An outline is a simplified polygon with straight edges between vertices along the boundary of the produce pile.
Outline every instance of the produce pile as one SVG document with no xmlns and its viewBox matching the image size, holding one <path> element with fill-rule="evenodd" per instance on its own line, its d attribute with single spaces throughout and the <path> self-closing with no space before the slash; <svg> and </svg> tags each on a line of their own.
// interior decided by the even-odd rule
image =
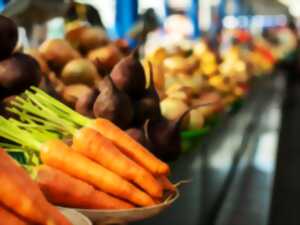
<svg viewBox="0 0 300 225">
<path fill-rule="evenodd" d="M 60 225 L 69 224 L 51 204 L 73 208 L 92 209 L 110 209 L 117 210 L 153 206 L 170 200 L 176 190 L 175 186 L 169 181 L 168 177 L 170 170 L 169 166 L 156 157 L 146 148 L 128 134 L 136 135 L 135 129 L 128 133 L 121 129 L 135 123 L 144 124 L 146 120 L 129 114 L 132 109 L 132 114 L 139 115 L 134 109 L 133 104 L 147 104 L 156 90 L 152 87 L 146 88 L 144 70 L 138 59 L 138 52 L 134 51 L 129 55 L 121 60 L 114 68 L 104 66 L 104 62 L 100 60 L 88 60 L 80 56 L 79 49 L 82 54 L 92 51 L 99 43 L 89 47 L 76 43 L 77 50 L 64 40 L 58 40 L 46 41 L 38 51 L 27 51 L 31 56 L 21 53 L 15 53 L 21 49 L 14 50 L 16 43 L 17 37 L 7 54 L 0 63 L 1 71 L 3 75 L 0 80 L 3 114 L 0 118 L 0 145 L 4 150 L 0 151 L 0 183 L 2 187 L 0 193 L 0 212 L 3 217 L 6 225 L 13 224 L 19 215 L 24 221 L 44 225 Z M 61 94 L 74 83 L 85 86 L 92 91 L 93 97 L 89 96 L 85 102 L 92 104 L 89 114 L 83 112 L 79 113 L 70 107 L 76 107 Z M 15 157 L 31 176 L 32 181 L 24 170 L 19 167 L 4 151 Z M 9 19 L 0 16 L 0 22 L 5 21 L 10 27 L 17 28 Z M 100 76 L 99 69 L 96 65 L 100 66 L 106 71 L 110 71 L 110 75 Z M 83 79 L 82 71 L 90 76 L 87 80 Z M 22 67 L 22 65 L 31 66 L 31 60 L 34 70 Z M 77 93 L 86 97 L 85 93 L 79 88 Z M 70 60 L 73 66 L 69 67 L 69 59 L 80 60 L 75 62 Z M 89 28 L 89 32 L 95 32 L 99 35 L 93 28 Z M 37 85 L 48 92 L 42 90 L 31 85 Z M 10 223 L 9 217 L 16 218 Z M 137 79 L 131 76 L 136 73 Z M 74 71 L 68 74 L 70 68 Z M 69 48 L 69 52 L 62 48 Z M 90 65 L 81 67 L 85 63 Z M 13 216 L 10 211 L 18 215 Z M 20 221 L 18 224 L 27 224 Z M 63 92 L 58 91 L 62 87 Z M 159 100 L 157 104 L 159 110 Z"/>
<path fill-rule="evenodd" d="M 60 205 L 72 207 L 106 209 L 120 209 L 131 208 L 135 206 L 150 206 L 163 201 L 164 190 L 175 191 L 175 188 L 166 177 L 170 171 L 169 166 L 158 159 L 121 129 L 107 119 L 102 118 L 90 119 L 81 115 L 37 88 L 33 87 L 31 91 L 27 91 L 20 97 L 11 102 L 11 107 L 7 110 L 18 115 L 19 120 L 0 118 L 0 137 L 7 141 L 0 144 L 13 153 L 14 149 L 22 149 L 28 159 L 37 158 L 39 160 L 28 160 L 27 166 L 38 166 L 36 179 L 41 189 L 50 202 Z"/>
<path fill-rule="evenodd" d="M 183 124 L 183 129 L 190 130 L 195 130 L 203 128 L 207 120 L 216 114 L 223 112 L 235 102 L 242 98 L 247 94 L 250 82 L 253 77 L 271 73 L 275 63 L 268 61 L 267 57 L 257 50 L 255 50 L 238 45 L 233 46 L 228 49 L 221 55 L 216 54 L 204 41 L 198 41 L 187 48 L 179 45 L 171 49 L 160 47 L 148 54 L 145 60 L 151 62 L 153 66 L 155 84 L 161 99 L 160 105 L 163 116 L 170 120 L 176 120 L 189 109 L 192 109 Z M 206 103 L 212 103 L 198 108 L 197 106 Z"/>
<path fill-rule="evenodd" d="M 22 83 L 22 88 L 12 85 L 8 88 L 14 92 L 5 94 L 0 104 L 4 116 L 8 117 L 12 114 L 4 110 L 16 96 L 32 85 L 38 86 L 47 93 L 86 117 L 93 118 L 106 118 L 124 130 L 133 138 L 162 160 L 176 160 L 182 151 L 181 131 L 201 131 L 214 116 L 227 110 L 237 101 L 245 96 L 249 88 L 249 83 L 252 77 L 270 72 L 274 64 L 263 45 L 254 44 L 255 48 L 247 46 L 241 40 L 239 45 L 235 45 L 225 51 L 220 55 L 214 51 L 202 40 L 195 42 L 187 48 L 179 44 L 174 49 L 159 48 L 147 55 L 141 60 L 139 49 L 130 50 L 124 40 L 110 41 L 104 31 L 99 28 L 79 25 L 69 30 L 63 39 L 46 40 L 38 49 L 27 49 L 23 51 L 32 56 L 39 63 L 41 71 L 37 72 L 40 82 Z M 29 76 L 34 73 L 25 73 L 29 81 L 35 80 Z M 19 78 L 13 79 L 19 82 Z"/>
<path fill-rule="evenodd" d="M 81 26 L 70 30 L 66 35 L 65 39 L 46 40 L 38 49 L 25 49 L 26 57 L 32 56 L 39 64 L 40 70 L 35 62 L 39 82 L 33 82 L 31 70 L 23 70 L 22 79 L 15 77 L 7 89 L 13 91 L 2 96 L 0 106 L 3 116 L 8 117 L 14 116 L 5 109 L 17 96 L 32 85 L 37 86 L 52 96 L 81 114 L 90 118 L 106 118 L 124 130 L 131 136 L 161 159 L 176 159 L 180 152 L 180 128 L 183 117 L 175 121 L 170 121 L 161 115 L 159 96 L 154 86 L 152 70 L 146 76 L 144 68 L 140 61 L 139 48 L 129 52 L 128 47 L 124 41 L 118 40 L 113 42 L 109 40 L 101 29 L 87 26 Z M 6 73 L 2 81 L 6 86 L 6 78 L 11 75 Z M 22 87 L 18 88 L 17 82 L 21 82 Z M 22 82 L 26 78 L 29 82 Z M 148 67 L 152 68 L 150 62 Z"/>
</svg>

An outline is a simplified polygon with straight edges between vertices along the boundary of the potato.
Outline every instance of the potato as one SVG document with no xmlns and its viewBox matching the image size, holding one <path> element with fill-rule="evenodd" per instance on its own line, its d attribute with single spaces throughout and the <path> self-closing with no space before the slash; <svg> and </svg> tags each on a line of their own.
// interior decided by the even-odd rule
<svg viewBox="0 0 300 225">
<path fill-rule="evenodd" d="M 205 120 L 203 114 L 203 110 L 200 109 L 202 108 L 198 108 L 190 111 L 189 115 L 189 119 L 188 128 L 190 130 L 199 129 L 203 128 Z"/>
<path fill-rule="evenodd" d="M 189 109 L 188 105 L 183 101 L 178 99 L 172 98 L 165 98 L 160 104 L 162 114 L 168 119 L 170 120 L 174 120 L 178 118 L 185 112 Z"/>
<path fill-rule="evenodd" d="M 61 79 L 66 85 L 73 84 L 79 83 L 84 84 L 91 86 L 94 85 L 96 81 L 100 80 L 100 76 L 98 76 L 98 74 L 96 66 L 90 61 L 86 59 L 78 58 L 80 59 L 76 59 L 72 60 L 65 65 L 61 74 Z"/>
<path fill-rule="evenodd" d="M 46 60 L 50 68 L 56 72 L 59 72 L 63 67 L 66 63 L 76 58 L 80 58 L 81 57 L 79 53 L 65 40 L 59 39 L 49 39 L 51 40 L 47 40 L 39 47 L 39 51 L 44 59 Z"/>
<path fill-rule="evenodd" d="M 80 84 L 74 84 L 72 85 L 66 86 L 63 91 L 63 99 L 69 106 L 74 107 L 77 101 L 81 96 L 86 95 L 91 92 L 91 88 L 86 85 Z"/>
</svg>

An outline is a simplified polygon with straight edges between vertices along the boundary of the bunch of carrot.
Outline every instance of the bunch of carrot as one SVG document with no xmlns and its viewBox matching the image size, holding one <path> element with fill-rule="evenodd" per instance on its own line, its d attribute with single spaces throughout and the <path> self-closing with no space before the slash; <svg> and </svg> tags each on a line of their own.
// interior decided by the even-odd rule
<svg viewBox="0 0 300 225">
<path fill-rule="evenodd" d="M 167 177 L 169 170 L 168 165 L 158 159 L 147 150 L 110 121 L 100 118 L 93 121 L 84 117 L 38 89 L 34 88 L 24 93 L 23 97 L 18 97 L 12 104 L 10 111 L 19 115 L 20 121 L 0 119 L 0 136 L 21 145 L 26 149 L 30 149 L 38 153 L 43 164 L 38 167 L 36 180 L 44 194 L 50 202 L 60 205 L 79 208 L 108 209 L 125 209 L 137 206 L 150 206 L 162 201 L 164 190 L 175 191 L 174 187 Z M 70 146 L 58 138 L 73 138 Z"/>
<path fill-rule="evenodd" d="M 0 149 L 0 221 L 0 225 L 24 225 L 28 224 L 51 225 L 71 225 L 57 209 L 48 202 L 40 190 L 37 184 L 33 182 L 24 170 L 2 149 Z"/>
</svg>

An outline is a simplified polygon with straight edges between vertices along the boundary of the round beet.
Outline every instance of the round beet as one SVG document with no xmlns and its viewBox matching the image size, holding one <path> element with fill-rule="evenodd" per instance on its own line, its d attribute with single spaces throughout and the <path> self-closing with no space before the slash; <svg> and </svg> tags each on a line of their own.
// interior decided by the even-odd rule
<svg viewBox="0 0 300 225">
<path fill-rule="evenodd" d="M 135 49 L 130 55 L 122 59 L 113 69 L 110 75 L 114 83 L 118 89 L 125 92 L 131 97 L 135 98 L 139 98 L 143 95 L 145 91 L 146 81 L 144 69 L 142 65 L 139 60 L 139 58 L 138 49 Z"/>
<path fill-rule="evenodd" d="M 4 97 L 12 95 L 19 94 L 24 91 L 32 85 L 38 85 L 41 78 L 41 74 L 39 66 L 37 62 L 30 56 L 20 53 L 15 53 L 8 58 L 0 62 L 0 98 L 4 98 Z"/>
<path fill-rule="evenodd" d="M 10 19 L 1 15 L 0 16 L 0 59 L 4 59 L 11 55 L 11 54 L 15 47 L 18 39 L 18 32 L 16 24 Z"/>
<path fill-rule="evenodd" d="M 115 87 L 109 75 L 104 78 L 104 79 L 99 82 L 100 93 L 96 99 L 93 108 L 94 113 L 95 117 L 102 117 L 107 119 L 111 121 L 123 129 L 128 128 L 134 116 L 133 108 L 132 103 L 130 99 L 126 93 L 119 90 Z"/>
<path fill-rule="evenodd" d="M 156 90 L 153 78 L 153 73 L 152 66 L 149 62 L 150 74 L 150 84 L 148 88 L 146 89 L 144 94 L 142 98 L 135 102 L 135 118 L 134 118 L 136 125 L 140 125 L 144 124 L 147 119 L 152 120 L 156 120 L 160 118 L 161 118 L 160 101 L 160 99 L 157 90 Z"/>
</svg>

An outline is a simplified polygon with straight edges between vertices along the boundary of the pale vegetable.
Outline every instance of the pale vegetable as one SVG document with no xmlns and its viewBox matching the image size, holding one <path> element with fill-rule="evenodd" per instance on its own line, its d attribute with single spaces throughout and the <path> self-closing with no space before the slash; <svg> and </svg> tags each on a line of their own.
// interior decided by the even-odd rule
<svg viewBox="0 0 300 225">
<path fill-rule="evenodd" d="M 161 109 L 163 116 L 170 120 L 174 120 L 178 118 L 185 112 L 189 109 L 188 105 L 186 104 L 182 101 L 178 99 L 172 98 L 165 98 L 160 104 Z"/>
<path fill-rule="evenodd" d="M 204 124 L 204 118 L 201 108 L 199 108 L 191 110 L 189 114 L 189 118 L 188 129 L 192 130 L 197 129 L 203 128 Z"/>
</svg>

